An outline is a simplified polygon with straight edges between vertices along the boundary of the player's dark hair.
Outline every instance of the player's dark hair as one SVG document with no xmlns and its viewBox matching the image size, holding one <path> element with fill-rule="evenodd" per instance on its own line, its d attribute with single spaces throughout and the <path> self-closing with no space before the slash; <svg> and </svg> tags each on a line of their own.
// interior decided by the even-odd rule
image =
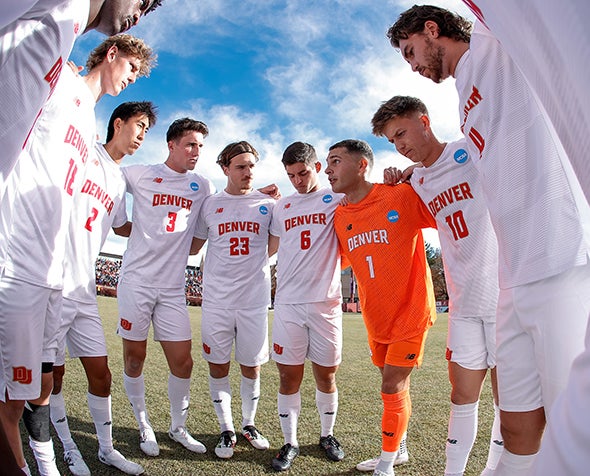
<svg viewBox="0 0 590 476">
<path fill-rule="evenodd" d="M 387 101 L 383 102 L 372 118 L 372 131 L 375 136 L 383 136 L 383 131 L 387 123 L 392 119 L 399 117 L 407 117 L 417 113 L 428 116 L 428 111 L 424 103 L 418 98 L 407 96 L 395 96 Z"/>
<path fill-rule="evenodd" d="M 374 155 L 372 149 L 368 143 L 362 140 L 352 139 L 347 139 L 338 142 L 329 147 L 330 151 L 337 148 L 345 148 L 348 152 L 356 155 L 360 158 L 362 157 L 367 158 L 369 171 L 372 167 L 374 162 Z"/>
<path fill-rule="evenodd" d="M 147 7 L 143 13 L 143 15 L 146 15 L 152 12 L 161 5 L 163 0 L 153 0 L 153 2 Z"/>
<path fill-rule="evenodd" d="M 427 5 L 415 5 L 402 13 L 394 24 L 388 30 L 387 35 L 393 47 L 399 48 L 400 40 L 407 39 L 410 35 L 424 32 L 426 21 L 433 21 L 438 25 L 440 36 L 447 37 L 462 42 L 469 43 L 471 35 L 472 23 L 468 20 L 453 12 L 439 7 Z"/>
<path fill-rule="evenodd" d="M 202 133 L 205 138 L 209 132 L 207 125 L 205 123 L 187 117 L 179 119 L 175 120 L 169 127 L 166 136 L 166 141 L 169 142 L 173 140 L 175 141 L 181 138 L 188 132 L 196 131 L 197 132 Z"/>
<path fill-rule="evenodd" d="M 250 144 L 246 141 L 241 141 L 237 142 L 234 142 L 227 145 L 218 156 L 216 163 L 222 167 L 229 167 L 232 159 L 237 156 L 244 153 L 251 153 L 255 158 L 257 163 L 259 159 L 259 155 L 256 149 Z"/>
<path fill-rule="evenodd" d="M 116 107 L 111 116 L 107 128 L 107 133 L 106 142 L 109 142 L 114 137 L 114 123 L 116 119 L 120 119 L 125 122 L 131 118 L 138 115 L 146 115 L 148 119 L 149 127 L 153 127 L 156 123 L 157 117 L 157 107 L 152 102 L 146 101 L 136 101 L 132 102 L 125 102 Z"/>
<path fill-rule="evenodd" d="M 282 158 L 282 162 L 284 166 L 291 165 L 298 163 L 302 163 L 306 165 L 312 165 L 318 162 L 316 151 L 312 145 L 299 141 L 291 144 L 284 151 Z"/>
</svg>

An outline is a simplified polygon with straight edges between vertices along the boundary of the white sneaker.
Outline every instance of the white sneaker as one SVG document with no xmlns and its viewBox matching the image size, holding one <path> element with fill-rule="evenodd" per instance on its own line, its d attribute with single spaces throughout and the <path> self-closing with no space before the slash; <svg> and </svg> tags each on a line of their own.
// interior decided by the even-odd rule
<svg viewBox="0 0 590 476">
<path fill-rule="evenodd" d="M 75 476 L 90 476 L 91 473 L 82 456 L 78 449 L 74 449 L 64 452 L 64 461 L 68 466 L 70 472 Z"/>
<path fill-rule="evenodd" d="M 227 459 L 232 457 L 234 452 L 234 448 L 237 442 L 236 434 L 232 431 L 225 431 L 221 433 L 220 439 L 215 449 L 215 454 L 220 458 Z"/>
<path fill-rule="evenodd" d="M 409 460 L 409 453 L 407 447 L 407 437 L 405 433 L 400 443 L 400 446 L 398 452 L 394 461 L 394 466 L 395 466 L 407 463 Z"/>
<path fill-rule="evenodd" d="M 248 425 L 243 428 L 242 434 L 250 443 L 254 448 L 261 450 L 267 450 L 270 446 L 268 440 L 263 436 L 261 434 L 256 427 L 252 425 Z"/>
<path fill-rule="evenodd" d="M 169 429 L 168 433 L 170 438 L 175 441 L 179 443 L 189 450 L 196 453 L 206 453 L 206 447 L 200 442 L 192 437 L 187 431 L 185 427 L 180 427 L 175 430 Z"/>
<path fill-rule="evenodd" d="M 374 471 L 379 463 L 380 459 L 378 456 L 377 458 L 369 459 L 361 462 L 356 465 L 356 469 L 359 471 L 363 472 L 367 472 Z"/>
<path fill-rule="evenodd" d="M 128 460 L 118 451 L 113 449 L 110 453 L 105 453 L 99 448 L 98 457 L 99 461 L 107 465 L 112 466 L 118 469 L 127 474 L 134 475 L 139 475 L 144 473 L 144 468 L 140 465 L 136 463 L 132 462 Z"/>
<path fill-rule="evenodd" d="M 158 456 L 160 451 L 153 429 L 150 427 L 146 427 L 140 430 L 140 448 L 146 455 L 151 456 Z"/>
<path fill-rule="evenodd" d="M 376 469 L 375 469 L 373 473 L 373 476 L 395 476 L 393 470 L 390 472 L 386 472 Z"/>
</svg>

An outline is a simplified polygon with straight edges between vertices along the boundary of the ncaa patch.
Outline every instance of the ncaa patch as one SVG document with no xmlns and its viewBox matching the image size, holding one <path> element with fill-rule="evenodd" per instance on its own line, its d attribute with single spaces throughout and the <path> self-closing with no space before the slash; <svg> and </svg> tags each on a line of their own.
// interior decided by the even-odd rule
<svg viewBox="0 0 590 476">
<path fill-rule="evenodd" d="M 191 190 L 196 191 L 200 190 L 199 189 L 199 187 L 198 183 L 195 182 L 191 182 L 190 185 Z"/>
<path fill-rule="evenodd" d="M 259 211 L 262 215 L 266 215 L 270 212 L 269 211 L 267 207 L 268 206 L 262 205 L 259 207 Z"/>
<path fill-rule="evenodd" d="M 329 194 L 327 194 L 322 197 L 322 201 L 325 203 L 331 203 L 333 200 L 333 196 Z"/>
<path fill-rule="evenodd" d="M 455 162 L 459 164 L 463 164 L 467 161 L 469 157 L 467 151 L 464 149 L 458 149 L 454 154 L 454 158 Z"/>
<path fill-rule="evenodd" d="M 392 210 L 388 212 L 387 216 L 387 220 L 392 223 L 394 223 L 398 221 L 400 217 L 399 218 L 399 214 L 396 210 Z"/>
</svg>

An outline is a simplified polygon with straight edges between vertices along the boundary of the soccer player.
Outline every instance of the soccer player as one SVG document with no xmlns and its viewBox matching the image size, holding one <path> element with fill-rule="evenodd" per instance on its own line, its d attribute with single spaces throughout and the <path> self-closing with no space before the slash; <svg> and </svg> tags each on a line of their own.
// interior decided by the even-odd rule
<svg viewBox="0 0 590 476">
<path fill-rule="evenodd" d="M 72 212 L 66 246 L 62 317 L 58 338 L 58 355 L 54 366 L 52 394 L 50 398 L 50 417 L 64 448 L 64 460 L 68 465 L 71 473 L 77 476 L 90 473 L 69 431 L 62 388 L 62 384 L 65 367 L 65 343 L 71 358 L 79 357 L 88 378 L 88 404 L 98 437 L 100 459 L 113 450 L 112 435 L 112 425 L 104 423 L 112 421 L 110 389 L 111 385 L 111 374 L 108 367 L 106 341 L 96 302 L 95 262 L 111 227 L 123 225 L 114 221 L 118 207 L 123 205 L 126 187 L 120 164 L 126 155 L 133 155 L 142 144 L 148 129 L 156 123 L 156 111 L 151 102 L 127 102 L 118 106 L 113 112 L 108 123 L 106 144 L 96 143 L 94 158 L 88 164 L 81 188 L 77 192 L 76 203 Z M 139 465 L 127 461 L 117 451 L 106 460 L 128 474 L 139 474 L 144 471 Z"/>
<path fill-rule="evenodd" d="M 104 94 L 115 96 L 139 77 L 149 72 L 154 53 L 144 42 L 129 35 L 119 35 L 103 41 L 88 57 L 86 77 L 77 77 L 68 67 L 62 74 L 54 92 L 38 119 L 19 161 L 18 169 L 12 174 L 0 207 L 0 234 L 6 241 L 6 249 L 0 261 L 0 342 L 3 356 L 0 380 L 0 418 L 19 464 L 25 468 L 18 425 L 26 401 L 30 401 L 23 418 L 30 435 L 30 442 L 42 474 L 56 474 L 54 453 L 49 434 L 49 397 L 53 383 L 52 369 L 57 349 L 56 334 L 61 314 L 61 292 L 63 285 L 65 243 L 74 194 L 78 190 L 87 164 L 92 157 L 96 134 L 94 107 Z"/>
<path fill-rule="evenodd" d="M 564 389 L 573 358 L 583 350 L 583 338 L 590 309 L 590 266 L 588 262 L 590 243 L 586 224 L 590 222 L 590 209 L 553 127 L 526 79 L 498 41 L 481 23 L 476 22 L 472 32 L 470 22 L 444 9 L 430 6 L 415 6 L 402 14 L 388 32 L 392 45 L 399 49 L 414 70 L 438 83 L 453 75 L 459 93 L 462 128 L 467 140 L 468 153 L 479 169 L 484 194 L 499 245 L 499 275 L 500 289 L 497 320 L 497 369 L 502 431 L 505 448 L 495 474 L 516 476 L 528 473 L 537 452 L 548 412 L 559 392 Z"/>
<path fill-rule="evenodd" d="M 174 120 L 166 133 L 168 156 L 164 163 L 153 165 L 133 165 L 122 168 L 127 184 L 127 192 L 133 196 L 132 222 L 115 229 L 115 233 L 126 235 L 130 232 L 127 249 L 124 253 L 118 288 L 119 325 L 117 331 L 123 341 L 124 373 L 124 386 L 139 426 L 141 451 L 150 456 L 158 456 L 159 449 L 146 407 L 143 367 L 146 356 L 148 331 L 151 323 L 154 328 L 154 339 L 160 342 L 169 366 L 168 387 L 171 421 L 168 433 L 169 437 L 191 451 L 203 454 L 206 450 L 205 446 L 190 435 L 186 428 L 190 395 L 190 380 L 193 364 L 191 353 L 191 330 L 185 295 L 185 270 L 198 215 L 204 200 L 213 192 L 213 185 L 207 178 L 193 172 L 209 129 L 203 122 L 187 118 Z"/>
<path fill-rule="evenodd" d="M 255 148 L 245 140 L 228 144 L 219 155 L 217 161 L 227 178 L 226 189 L 209 197 L 202 206 L 195 234 L 196 240 L 192 251 L 197 251 L 208 241 L 203 269 L 202 338 L 202 356 L 208 362 L 210 395 L 221 429 L 221 437 L 214 451 L 219 458 L 232 458 L 237 440 L 232 416 L 229 374 L 232 349 L 235 340 L 235 358 L 241 368 L 242 434 L 256 449 L 264 450 L 269 448 L 269 442 L 255 427 L 255 417 L 260 395 L 260 368 L 269 359 L 268 342 L 268 308 L 270 304 L 270 269 L 268 257 L 269 229 L 275 200 L 252 187 L 254 171 L 259 155 Z"/>
<path fill-rule="evenodd" d="M 497 274 L 497 243 L 481 188 L 479 176 L 473 161 L 469 160 L 464 139 L 449 143 L 441 143 L 433 133 L 427 108 L 418 98 L 395 96 L 381 105 L 372 118 L 373 133 L 377 136 L 385 136 L 397 151 L 418 165 L 411 174 L 411 185 L 437 221 L 450 304 L 446 355 L 451 386 L 451 410 L 448 429 L 445 476 L 463 475 L 477 432 L 478 406 L 481 390 L 488 368 L 491 369 L 492 385 L 496 403 L 495 352 L 495 315 L 499 290 Z M 500 433 L 499 408 L 494 404 L 495 414 L 486 471 L 494 471 L 502 451 L 502 438 Z M 391 179 L 394 184 L 397 177 L 385 177 Z"/>
<path fill-rule="evenodd" d="M 138 23 L 141 17 L 154 10 L 161 4 L 161 0 L 40 0 L 33 2 L 27 0 L 16 5 L 3 6 L 0 15 L 0 82 L 3 86 L 0 92 L 0 147 L 2 154 L 0 161 L 0 197 L 3 192 L 8 175 L 13 168 L 35 121 L 48 97 L 52 94 L 76 38 L 86 32 L 96 30 L 107 35 L 122 33 Z"/>
<path fill-rule="evenodd" d="M 374 476 L 393 475 L 394 460 L 407 427 L 411 411 L 411 403 L 409 391 L 411 370 L 421 364 L 427 332 L 436 318 L 435 300 L 430 272 L 426 259 L 421 228 L 436 227 L 434 219 L 409 185 L 403 184 L 396 187 L 371 183 L 368 178 L 373 162 L 373 151 L 366 142 L 352 139 L 338 142 L 330 147 L 325 171 L 334 192 L 345 194 L 350 204 L 336 208 L 334 225 L 343 255 L 350 263 L 357 279 L 363 318 L 367 330 L 373 363 L 382 371 L 381 395 L 384 407 L 382 421 L 382 450 L 379 462 L 373 472 Z"/>
<path fill-rule="evenodd" d="M 321 426 L 319 444 L 330 460 L 339 461 L 344 458 L 344 451 L 334 435 L 334 429 L 338 406 L 338 393 L 335 376 L 341 360 L 342 346 L 342 308 L 340 258 L 337 239 L 333 228 L 334 210 L 342 197 L 321 186 L 318 175 L 321 165 L 312 145 L 297 141 L 285 149 L 282 160 L 286 173 L 297 192 L 280 200 L 274 208 L 271 232 L 278 246 L 277 283 L 274 305 L 273 338 L 272 357 L 279 371 L 278 413 L 285 443 L 271 463 L 276 471 L 288 470 L 299 453 L 297 425 L 301 407 L 300 386 L 303 378 L 305 358 L 311 359 L 316 386 L 315 399 Z"/>
</svg>

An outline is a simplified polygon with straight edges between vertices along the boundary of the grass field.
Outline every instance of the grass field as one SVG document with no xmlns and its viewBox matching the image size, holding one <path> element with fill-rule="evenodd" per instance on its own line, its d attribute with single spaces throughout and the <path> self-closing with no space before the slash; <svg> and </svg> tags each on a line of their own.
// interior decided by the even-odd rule
<svg viewBox="0 0 590 476">
<path fill-rule="evenodd" d="M 200 308 L 189 307 L 194 333 L 193 357 L 195 362 L 191 390 L 191 404 L 187 426 L 190 432 L 207 446 L 208 452 L 202 455 L 193 454 L 168 439 L 169 407 L 167 395 L 168 369 L 160 346 L 150 338 L 148 342 L 148 356 L 144 370 L 149 415 L 161 448 L 159 457 L 149 458 L 139 450 L 137 425 L 123 388 L 121 340 L 115 335 L 117 315 L 116 299 L 99 297 L 99 306 L 106 330 L 112 376 L 113 435 L 116 448 L 130 459 L 143 465 L 147 475 L 187 475 L 220 476 L 277 474 L 270 468 L 270 460 L 283 443 L 276 408 L 278 374 L 272 361 L 262 368 L 261 395 L 256 424 L 272 445 L 269 451 L 254 450 L 240 435 L 232 460 L 220 460 L 213 454 L 219 431 L 217 421 L 209 396 L 206 364 L 200 354 Z M 337 376 L 340 399 L 335 434 L 346 451 L 346 459 L 337 463 L 329 461 L 318 447 L 319 419 L 315 405 L 315 388 L 310 368 L 306 369 L 306 375 L 302 387 L 302 409 L 299 421 L 298 436 L 301 452 L 288 474 L 309 476 L 322 475 L 362 475 L 355 468 L 356 462 L 379 455 L 381 406 L 379 372 L 370 362 L 362 318 L 359 314 L 344 314 L 344 348 L 343 361 Z M 430 476 L 443 474 L 444 468 L 444 453 L 449 406 L 449 385 L 444 357 L 447 315 L 441 314 L 429 334 L 423 367 L 413 372 L 411 393 L 413 406 L 408 435 L 410 463 L 396 468 L 396 475 Z M 86 377 L 78 360 L 69 360 L 66 365 L 64 392 L 72 433 L 93 475 L 123 474 L 98 462 L 96 437 L 86 402 Z M 480 428 L 465 475 L 479 475 L 485 464 L 493 412 L 488 377 L 480 406 Z M 234 364 L 231 371 L 234 421 L 238 426 L 241 422 L 238 367 Z M 54 442 L 59 468 L 64 475 L 69 473 L 63 461 L 61 444 L 54 433 Z M 36 468 L 27 446 L 26 455 L 34 475 Z"/>
</svg>

